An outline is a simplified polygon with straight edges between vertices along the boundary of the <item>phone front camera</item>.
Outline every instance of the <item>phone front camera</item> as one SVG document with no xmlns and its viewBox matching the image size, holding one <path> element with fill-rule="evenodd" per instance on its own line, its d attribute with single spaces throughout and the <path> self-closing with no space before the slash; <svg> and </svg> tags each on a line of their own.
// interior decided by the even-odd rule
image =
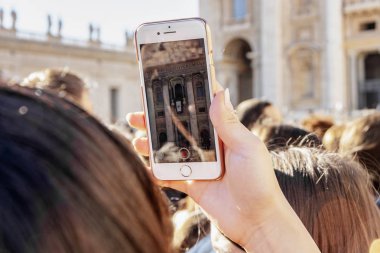
<svg viewBox="0 0 380 253">
<path fill-rule="evenodd" d="M 157 32 L 157 35 L 160 35 L 160 32 Z"/>
<path fill-rule="evenodd" d="M 171 26 L 168 26 L 168 28 L 171 28 Z"/>
</svg>

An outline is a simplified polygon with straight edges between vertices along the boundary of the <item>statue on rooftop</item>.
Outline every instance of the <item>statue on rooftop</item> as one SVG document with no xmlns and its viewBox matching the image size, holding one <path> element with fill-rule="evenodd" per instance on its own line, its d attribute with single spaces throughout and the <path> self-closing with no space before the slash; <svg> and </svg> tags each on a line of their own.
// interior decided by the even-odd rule
<svg viewBox="0 0 380 253">
<path fill-rule="evenodd" d="M 58 27 L 57 36 L 59 37 L 63 36 L 62 35 L 63 22 L 61 18 L 59 18 L 58 21 Z"/>
<path fill-rule="evenodd" d="M 17 13 L 13 8 L 11 12 L 12 24 L 11 29 L 14 30 L 16 30 L 17 18 Z"/>
<path fill-rule="evenodd" d="M 50 35 L 51 35 L 52 22 L 52 18 L 50 14 L 48 14 L 47 17 L 47 34 Z"/>
<path fill-rule="evenodd" d="M 89 26 L 89 41 L 93 41 L 93 39 L 94 27 L 92 23 L 90 23 Z"/>
<path fill-rule="evenodd" d="M 0 29 L 3 29 L 4 27 L 3 18 L 4 20 L 4 11 L 1 7 L 0 9 Z"/>
</svg>

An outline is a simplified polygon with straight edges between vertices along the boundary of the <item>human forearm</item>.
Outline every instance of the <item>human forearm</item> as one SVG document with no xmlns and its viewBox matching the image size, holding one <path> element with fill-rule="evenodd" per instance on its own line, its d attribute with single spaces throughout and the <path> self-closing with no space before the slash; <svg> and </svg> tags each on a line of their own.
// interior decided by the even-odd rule
<svg viewBox="0 0 380 253">
<path fill-rule="evenodd" d="M 263 253 L 267 252 L 274 253 L 286 253 L 290 252 L 295 253 L 320 253 L 320 251 L 312 238 L 296 214 L 287 202 L 282 204 L 278 209 L 277 215 L 273 216 L 273 218 L 258 226 L 255 229 L 252 233 L 250 239 L 244 247 L 247 253 Z"/>
</svg>

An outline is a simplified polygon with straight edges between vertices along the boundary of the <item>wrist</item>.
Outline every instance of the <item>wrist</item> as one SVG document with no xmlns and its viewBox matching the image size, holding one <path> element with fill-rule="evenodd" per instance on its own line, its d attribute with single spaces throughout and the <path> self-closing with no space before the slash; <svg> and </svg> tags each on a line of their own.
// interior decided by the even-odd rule
<svg viewBox="0 0 380 253">
<path fill-rule="evenodd" d="M 283 196 L 283 200 L 278 202 L 265 220 L 253 227 L 245 241 L 242 245 L 247 252 L 275 252 L 273 253 L 292 252 L 296 253 L 299 252 L 320 253 L 320 252 L 314 241 L 301 221 L 285 198 Z"/>
</svg>

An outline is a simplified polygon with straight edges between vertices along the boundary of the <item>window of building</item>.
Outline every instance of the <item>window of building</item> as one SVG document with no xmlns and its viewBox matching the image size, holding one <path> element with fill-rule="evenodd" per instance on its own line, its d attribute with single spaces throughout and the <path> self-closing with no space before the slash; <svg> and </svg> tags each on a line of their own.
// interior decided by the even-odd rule
<svg viewBox="0 0 380 253">
<path fill-rule="evenodd" d="M 233 0 L 233 18 L 238 21 L 244 20 L 246 18 L 247 12 L 247 0 Z"/>
<path fill-rule="evenodd" d="M 157 117 L 164 117 L 165 116 L 164 111 L 158 111 L 157 113 Z"/>
<path fill-rule="evenodd" d="M 197 110 L 201 113 L 202 113 L 206 112 L 206 108 L 205 107 L 201 107 Z"/>
<path fill-rule="evenodd" d="M 184 113 L 186 103 L 187 103 L 185 87 L 184 80 L 183 78 L 174 78 L 170 81 L 171 85 L 169 95 L 171 103 L 171 106 L 175 108 L 176 112 L 176 113 L 180 114 Z"/>
<path fill-rule="evenodd" d="M 202 149 L 209 150 L 211 146 L 211 140 L 209 131 L 205 129 L 203 129 L 200 133 L 200 144 L 202 148 Z"/>
<path fill-rule="evenodd" d="M 167 134 L 165 132 L 161 132 L 159 135 L 159 139 L 160 147 L 162 147 L 167 141 Z"/>
<path fill-rule="evenodd" d="M 366 22 L 361 24 L 360 27 L 360 31 L 371 31 L 376 30 L 377 25 L 376 22 L 370 21 L 372 22 Z"/>
<path fill-rule="evenodd" d="M 156 103 L 159 104 L 163 104 L 163 96 L 161 87 L 156 87 L 155 89 L 156 99 Z"/>
<path fill-rule="evenodd" d="M 177 127 L 177 137 L 178 135 L 177 141 L 177 145 L 180 147 L 188 147 L 190 145 L 188 139 L 183 135 L 189 132 L 189 125 L 187 121 L 185 121 L 181 122 L 181 123 L 185 132 L 183 134 Z"/>
<path fill-rule="evenodd" d="M 205 96 L 205 91 L 203 83 L 200 81 L 198 81 L 196 85 L 196 88 L 197 98 L 204 98 Z"/>
<path fill-rule="evenodd" d="M 153 82 L 153 87 L 155 95 L 156 103 L 158 105 L 162 105 L 164 101 L 163 100 L 163 96 L 162 87 L 160 81 L 156 80 L 154 81 Z"/>
<path fill-rule="evenodd" d="M 110 113 L 110 119 L 112 123 L 115 123 L 119 118 L 119 89 L 114 87 L 110 89 Z"/>
<path fill-rule="evenodd" d="M 312 14 L 314 10 L 313 6 L 314 4 L 314 0 L 293 0 L 292 6 L 294 14 L 303 16 L 304 15 L 308 15 Z"/>
</svg>

